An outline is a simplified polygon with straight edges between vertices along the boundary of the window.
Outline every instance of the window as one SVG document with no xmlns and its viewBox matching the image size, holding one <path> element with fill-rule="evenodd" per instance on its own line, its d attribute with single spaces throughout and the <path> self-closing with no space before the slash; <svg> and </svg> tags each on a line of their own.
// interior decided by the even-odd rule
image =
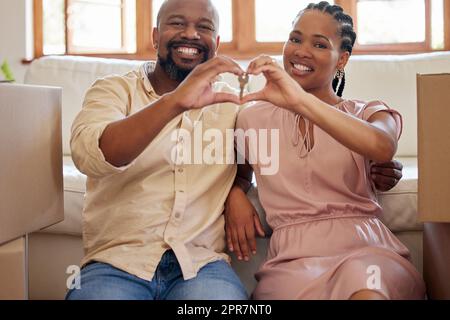
<svg viewBox="0 0 450 320">
<path fill-rule="evenodd" d="M 64 6 L 64 0 L 43 0 L 43 15 L 44 13 L 43 26 L 44 41 L 43 52 L 45 54 L 65 54 L 65 46 L 66 38 L 65 29 Z"/>
<path fill-rule="evenodd" d="M 356 21 L 356 26 L 358 37 L 356 50 L 365 51 L 389 51 L 408 52 L 427 51 L 444 49 L 444 7 L 443 0 L 358 0 L 353 5 L 350 10 Z"/>
<path fill-rule="evenodd" d="M 156 56 L 151 41 L 152 26 L 156 23 L 156 17 L 163 0 L 33 0 L 35 8 L 35 57 L 50 54 L 73 54 L 138 59 L 152 59 Z M 354 53 L 398 53 L 425 52 L 435 50 L 450 50 L 450 1 L 439 0 L 332 0 L 328 2 L 339 4 L 353 17 L 358 37 Z M 261 53 L 272 54 L 280 54 L 296 14 L 309 3 L 315 1 L 305 0 L 212 0 L 218 9 L 220 16 L 221 53 L 237 58 L 251 58 Z"/>
<path fill-rule="evenodd" d="M 292 23 L 297 13 L 308 5 L 312 1 L 306 0 L 299 0 L 295 1 L 289 0 L 276 0 L 276 7 L 273 0 L 256 0 L 255 4 L 256 24 L 256 41 L 261 43 L 268 42 L 283 42 L 287 40 L 292 28 Z M 335 1 L 327 1 L 332 5 Z"/>
<path fill-rule="evenodd" d="M 433 0 L 432 5 L 432 14 L 431 18 L 432 22 L 431 29 L 432 27 L 433 32 L 432 32 L 431 47 L 436 50 L 443 50 L 445 47 L 444 21 L 444 0 Z"/>
<path fill-rule="evenodd" d="M 358 22 L 357 26 L 359 39 L 358 43 L 362 45 L 390 44 L 403 43 L 418 43 L 425 42 L 426 36 L 425 1 L 421 0 L 382 1 L 373 1 L 361 0 L 357 2 L 357 12 Z"/>
<path fill-rule="evenodd" d="M 43 17 L 43 54 L 62 54 L 67 53 L 72 54 L 95 53 L 136 53 L 136 0 L 42 0 Z"/>
<path fill-rule="evenodd" d="M 111 52 L 136 53 L 136 0 L 69 0 L 67 3 L 67 47 L 68 52 L 78 53 L 101 52 Z"/>
</svg>

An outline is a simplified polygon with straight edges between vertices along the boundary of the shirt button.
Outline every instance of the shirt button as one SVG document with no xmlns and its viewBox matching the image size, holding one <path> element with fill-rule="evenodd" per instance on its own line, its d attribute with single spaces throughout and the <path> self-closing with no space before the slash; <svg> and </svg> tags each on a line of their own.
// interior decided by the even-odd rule
<svg viewBox="0 0 450 320">
<path fill-rule="evenodd" d="M 178 211 L 175 215 L 175 218 L 179 219 L 181 215 Z"/>
<path fill-rule="evenodd" d="M 183 173 L 185 171 L 181 168 L 179 168 L 178 171 L 179 173 Z"/>
</svg>

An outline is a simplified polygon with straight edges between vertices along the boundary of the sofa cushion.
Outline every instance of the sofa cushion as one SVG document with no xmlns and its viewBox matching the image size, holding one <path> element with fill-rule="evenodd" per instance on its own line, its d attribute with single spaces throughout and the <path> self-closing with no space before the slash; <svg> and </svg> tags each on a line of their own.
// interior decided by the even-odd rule
<svg viewBox="0 0 450 320">
<path fill-rule="evenodd" d="M 63 153 L 70 156 L 70 132 L 71 126 L 75 117 L 81 109 L 85 93 L 95 80 L 101 77 L 113 74 L 124 74 L 139 67 L 145 61 L 92 58 L 88 57 L 58 56 L 49 56 L 34 60 L 32 64 L 28 67 L 25 77 L 25 83 L 30 84 L 61 87 L 63 88 L 62 101 L 62 125 Z"/>
<path fill-rule="evenodd" d="M 402 179 L 395 188 L 387 192 L 378 193 L 380 203 L 384 209 L 384 214 L 382 220 L 390 230 L 394 232 L 422 230 L 422 224 L 417 221 L 417 179 L 418 175 L 416 158 L 397 158 L 404 166 Z M 44 232 L 77 235 L 81 235 L 82 231 L 82 212 L 86 181 L 86 176 L 80 172 L 74 165 L 71 157 L 65 156 L 63 161 L 64 167 L 63 171 L 64 175 L 64 200 L 65 220 L 44 230 Z M 265 228 L 266 234 L 270 234 L 270 229 L 266 223 L 264 217 L 264 211 L 259 201 L 256 188 L 252 188 L 249 192 L 250 199 L 259 213 L 262 217 L 262 221 Z"/>
<path fill-rule="evenodd" d="M 75 235 L 79 236 L 82 232 L 82 211 L 84 200 L 84 196 L 86 188 L 86 176 L 79 171 L 75 166 L 70 156 L 63 156 L 63 163 L 64 187 L 64 209 L 65 219 L 61 222 L 43 230 L 44 232 L 51 233 Z"/>
<path fill-rule="evenodd" d="M 418 187 L 418 173 L 417 158 L 413 157 L 400 157 L 396 159 L 403 163 L 403 176 L 400 182 L 392 189 L 390 191 L 378 193 L 378 200 L 384 211 L 382 220 L 389 228 L 392 232 L 411 231 L 423 231 L 423 223 L 418 221 L 417 208 L 417 203 L 418 199 L 417 195 Z"/>
</svg>

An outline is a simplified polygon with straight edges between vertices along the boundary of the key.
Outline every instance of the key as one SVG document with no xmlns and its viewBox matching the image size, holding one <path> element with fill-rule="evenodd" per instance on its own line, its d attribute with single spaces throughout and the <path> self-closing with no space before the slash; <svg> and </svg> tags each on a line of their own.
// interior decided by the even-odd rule
<svg viewBox="0 0 450 320">
<path fill-rule="evenodd" d="M 238 79 L 240 86 L 240 99 L 244 98 L 243 97 L 244 89 L 247 84 L 249 80 L 249 75 L 246 73 L 244 73 L 238 77 Z"/>
</svg>

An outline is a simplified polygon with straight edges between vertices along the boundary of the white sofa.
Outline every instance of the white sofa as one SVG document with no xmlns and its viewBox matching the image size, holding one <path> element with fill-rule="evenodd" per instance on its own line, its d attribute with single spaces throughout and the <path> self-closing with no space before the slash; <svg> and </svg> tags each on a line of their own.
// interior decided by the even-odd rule
<svg viewBox="0 0 450 320">
<path fill-rule="evenodd" d="M 83 254 L 81 231 L 81 216 L 85 186 L 85 177 L 74 166 L 70 156 L 69 140 L 71 123 L 80 109 L 85 91 L 95 79 L 113 73 L 122 74 L 140 65 L 143 61 L 116 60 L 65 56 L 67 57 L 47 57 L 35 60 L 28 69 L 24 81 L 29 84 L 58 86 L 63 88 L 63 99 L 62 112 L 63 120 L 64 181 L 65 221 L 29 236 L 29 299 L 63 299 L 66 291 L 66 281 L 70 274 L 66 273 L 68 266 L 79 264 Z M 370 99 L 381 99 L 401 112 L 404 118 L 404 129 L 396 158 L 404 164 L 403 179 L 393 190 L 378 195 L 385 212 L 383 221 L 411 251 L 412 259 L 418 270 L 422 273 L 422 224 L 417 221 L 417 128 L 416 105 L 416 74 L 450 72 L 450 52 L 397 56 L 353 56 L 347 68 L 347 85 L 343 95 L 347 98 Z M 258 239 L 258 255 L 249 262 L 239 262 L 233 259 L 233 265 L 250 292 L 255 284 L 253 274 L 264 257 L 268 239 Z M 254 78 L 250 81 L 249 88 L 253 92 L 264 84 L 263 78 Z M 260 214 L 264 214 L 257 197 L 257 189 L 252 189 L 249 194 Z M 224 75 L 224 80 L 237 87 L 237 80 L 229 75 Z M 242 65 L 246 66 L 247 61 L 242 61 Z"/>
</svg>

